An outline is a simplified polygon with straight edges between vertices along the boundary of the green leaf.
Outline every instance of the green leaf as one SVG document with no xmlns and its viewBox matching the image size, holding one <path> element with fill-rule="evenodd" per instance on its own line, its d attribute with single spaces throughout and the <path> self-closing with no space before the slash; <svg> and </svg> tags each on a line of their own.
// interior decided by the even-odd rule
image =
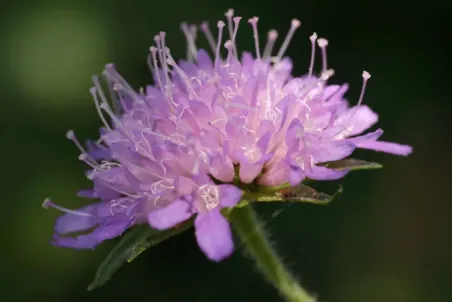
<svg viewBox="0 0 452 302">
<path fill-rule="evenodd" d="M 124 263 L 133 261 L 136 257 L 149 248 L 158 244 L 167 239 L 188 229 L 193 225 L 193 221 L 190 220 L 175 227 L 176 228 L 161 231 L 153 229 L 147 225 L 138 225 L 134 227 L 125 234 L 113 248 L 101 264 L 97 271 L 94 279 L 87 289 L 90 291 L 102 286 L 108 282 L 112 276 Z"/>
<path fill-rule="evenodd" d="M 337 197 L 342 193 L 342 187 L 339 188 L 337 192 L 333 195 L 329 195 L 324 193 L 319 192 L 312 188 L 303 184 L 301 184 L 295 187 L 286 188 L 279 191 L 272 195 L 268 195 L 258 196 L 254 199 L 258 202 L 298 202 L 318 204 L 327 204 L 333 200 Z"/>
<path fill-rule="evenodd" d="M 147 237 L 135 246 L 134 246 L 130 255 L 127 260 L 128 263 L 132 262 L 135 258 L 139 256 L 141 253 L 150 248 L 173 236 L 177 235 L 187 230 L 193 226 L 194 219 L 191 219 L 187 221 L 175 227 L 176 228 L 161 231 L 155 236 L 149 236 Z"/>
<path fill-rule="evenodd" d="M 323 166 L 331 169 L 340 170 L 345 170 L 347 169 L 352 171 L 356 170 L 379 169 L 383 167 L 381 164 L 373 162 L 368 162 L 363 160 L 350 158 L 349 158 L 341 160 L 335 161 L 318 164 L 319 166 Z"/>
</svg>

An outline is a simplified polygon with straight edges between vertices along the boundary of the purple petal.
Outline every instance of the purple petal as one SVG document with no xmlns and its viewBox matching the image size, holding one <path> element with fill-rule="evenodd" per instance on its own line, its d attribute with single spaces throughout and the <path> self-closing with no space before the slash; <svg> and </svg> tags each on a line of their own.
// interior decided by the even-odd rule
<svg viewBox="0 0 452 302">
<path fill-rule="evenodd" d="M 233 185 L 225 184 L 221 184 L 223 185 L 218 185 L 217 187 L 219 191 L 219 195 L 220 203 L 222 207 L 233 207 L 239 202 L 242 195 L 243 195 L 243 191 L 235 186 Z"/>
<path fill-rule="evenodd" d="M 116 220 L 100 226 L 96 228 L 93 232 L 75 237 L 65 237 L 54 234 L 52 243 L 57 246 L 70 248 L 81 249 L 92 249 L 105 240 L 114 238 L 119 236 L 128 228 L 132 225 L 132 221 L 128 220 Z"/>
<path fill-rule="evenodd" d="M 215 178 L 223 182 L 232 182 L 234 177 L 234 167 L 232 161 L 228 156 L 224 157 L 220 155 L 213 157 L 209 166 L 211 175 Z"/>
<path fill-rule="evenodd" d="M 213 68 L 213 64 L 211 59 L 210 56 L 207 51 L 203 49 L 199 49 L 197 55 L 197 61 L 199 68 L 204 70 L 211 71 Z"/>
<path fill-rule="evenodd" d="M 289 182 L 291 185 L 292 186 L 297 186 L 305 177 L 305 175 L 301 169 L 291 169 L 289 176 Z"/>
<path fill-rule="evenodd" d="M 313 166 L 311 170 L 306 172 L 306 176 L 311 179 L 320 180 L 334 180 L 339 179 L 346 175 L 348 172 L 348 170 L 334 170 L 323 167 Z"/>
<path fill-rule="evenodd" d="M 271 138 L 272 136 L 272 132 L 268 131 L 267 131 L 258 139 L 257 143 L 256 143 L 262 154 L 266 154 L 268 152 L 266 152 Z"/>
<path fill-rule="evenodd" d="M 348 135 L 351 136 L 358 135 L 372 126 L 378 121 L 378 115 L 371 110 L 368 106 L 362 105 L 358 107 L 351 108 L 339 116 L 335 123 L 337 125 L 343 125 L 346 127 L 350 127 L 350 131 Z"/>
<path fill-rule="evenodd" d="M 167 229 L 173 227 L 179 223 L 184 221 L 190 218 L 192 214 L 189 211 L 190 205 L 185 201 L 179 199 L 174 201 L 167 206 L 162 208 L 151 211 L 148 215 L 148 221 L 151 226 L 156 229 L 160 230 Z"/>
<path fill-rule="evenodd" d="M 409 155 L 412 151 L 412 147 L 407 145 L 403 145 L 395 143 L 388 142 L 382 141 L 365 141 L 363 142 L 359 142 L 355 145 L 359 148 L 375 150 L 376 151 L 388 153 L 392 154 L 405 156 Z"/>
<path fill-rule="evenodd" d="M 198 215 L 195 220 L 195 233 L 198 244 L 200 248 L 210 260 L 218 262 L 228 257 L 233 253 L 234 245 L 232 238 L 231 230 L 228 222 L 222 215 L 218 207 L 208 212 L 199 214 Z"/>
<path fill-rule="evenodd" d="M 293 119 L 286 133 L 286 144 L 288 147 L 288 152 L 294 151 L 298 149 L 299 147 L 300 139 L 299 134 L 303 131 L 303 127 L 300 122 L 299 119 Z"/>
</svg>

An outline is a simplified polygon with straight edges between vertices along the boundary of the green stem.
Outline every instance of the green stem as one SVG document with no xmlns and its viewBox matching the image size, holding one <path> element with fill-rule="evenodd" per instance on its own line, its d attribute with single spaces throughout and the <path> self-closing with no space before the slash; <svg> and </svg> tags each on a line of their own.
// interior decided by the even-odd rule
<svg viewBox="0 0 452 302">
<path fill-rule="evenodd" d="M 292 275 L 286 268 L 276 253 L 267 239 L 262 229 L 259 221 L 255 213 L 250 205 L 244 207 L 234 209 L 230 216 L 230 221 L 235 228 L 237 233 L 247 250 L 256 262 L 259 269 L 270 282 L 277 288 L 280 293 L 287 301 L 296 302 L 315 302 L 315 299 L 308 294 L 298 283 Z"/>
</svg>

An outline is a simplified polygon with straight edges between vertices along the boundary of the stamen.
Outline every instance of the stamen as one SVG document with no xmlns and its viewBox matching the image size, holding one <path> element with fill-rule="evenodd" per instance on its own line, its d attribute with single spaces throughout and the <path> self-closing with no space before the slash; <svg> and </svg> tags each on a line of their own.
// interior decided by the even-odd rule
<svg viewBox="0 0 452 302">
<path fill-rule="evenodd" d="M 238 58 L 237 46 L 236 42 L 236 38 L 240 21 L 243 18 L 241 17 L 235 17 L 233 18 L 234 24 L 234 28 L 233 35 L 231 40 L 233 44 L 233 54 Z"/>
<path fill-rule="evenodd" d="M 316 47 L 315 43 L 317 39 L 317 35 L 315 32 L 310 36 L 311 46 L 311 58 L 309 68 L 309 72 L 308 77 L 311 77 L 313 72 L 314 65 L 315 59 L 315 53 Z"/>
<path fill-rule="evenodd" d="M 226 59 L 226 64 L 229 66 L 231 58 L 234 54 L 233 53 L 233 42 L 231 40 L 227 40 L 224 44 L 224 47 L 228 50 L 227 61 Z"/>
<path fill-rule="evenodd" d="M 113 83 L 119 84 L 120 86 L 133 100 L 138 101 L 140 100 L 134 89 L 128 84 L 116 70 L 113 64 L 105 64 L 105 69 L 102 74 L 107 78 L 113 81 Z M 99 94 L 101 93 L 100 91 Z"/>
<path fill-rule="evenodd" d="M 152 46 L 151 45 L 150 49 L 154 71 L 156 74 L 158 84 L 161 91 L 164 96 L 166 97 L 166 95 L 163 89 L 162 81 L 161 81 L 159 69 L 156 56 L 158 50 L 156 47 Z"/>
<path fill-rule="evenodd" d="M 192 32 L 193 28 L 194 27 L 190 27 L 190 29 L 186 23 L 182 23 L 181 25 L 181 29 L 183 32 L 186 38 L 187 42 L 187 57 L 188 61 L 193 61 L 193 59 L 196 59 L 197 53 L 197 49 L 195 43 L 195 38 Z M 196 26 L 194 30 L 196 34 Z"/>
<path fill-rule="evenodd" d="M 287 35 L 276 57 L 275 61 L 278 62 L 281 60 L 285 52 L 288 47 L 293 36 L 296 30 L 300 27 L 301 23 L 298 19 L 293 19 L 291 22 L 291 26 Z"/>
<path fill-rule="evenodd" d="M 85 163 L 89 166 L 95 170 L 97 170 L 99 168 L 97 164 L 98 163 L 92 163 L 88 158 L 86 153 L 83 153 L 78 156 L 78 158 L 79 160 Z"/>
<path fill-rule="evenodd" d="M 43 207 L 47 209 L 50 208 L 54 208 L 63 212 L 70 214 L 76 215 L 78 216 L 93 217 L 93 215 L 89 213 L 71 210 L 68 209 L 55 204 L 49 199 L 45 199 L 42 205 Z"/>
<path fill-rule="evenodd" d="M 99 90 L 95 87 L 90 88 L 90 92 L 92 96 L 99 116 L 102 122 L 108 130 L 112 131 L 112 129 L 107 122 L 100 108 L 100 104 L 96 91 Z M 97 76 L 94 76 L 93 78 L 93 82 L 95 78 L 97 81 Z"/>
<path fill-rule="evenodd" d="M 222 34 L 225 23 L 222 21 L 218 21 L 217 26 L 219 30 L 218 34 L 218 38 L 216 46 L 215 56 L 214 67 L 216 69 L 218 69 L 219 62 L 221 59 L 220 54 L 220 50 L 222 39 Z"/>
<path fill-rule="evenodd" d="M 278 32 L 275 30 L 271 30 L 268 32 L 268 36 L 265 48 L 264 47 L 263 59 L 267 59 L 271 57 L 271 54 L 276 40 L 278 36 Z"/>
<path fill-rule="evenodd" d="M 318 46 L 321 48 L 322 54 L 322 72 L 325 72 L 327 69 L 327 57 L 326 48 L 328 44 L 328 40 L 327 40 L 323 38 L 320 38 L 316 41 L 318 42 Z"/>
<path fill-rule="evenodd" d="M 66 134 L 67 139 L 71 140 L 76 146 L 82 154 L 86 154 L 87 158 L 94 163 L 96 163 L 96 160 L 91 157 L 86 151 L 80 143 L 76 137 L 73 130 L 69 130 Z"/>
<path fill-rule="evenodd" d="M 161 60 L 163 67 L 165 75 L 166 85 L 170 86 L 171 84 L 171 82 L 169 76 L 169 70 L 167 64 L 165 52 L 165 39 L 166 33 L 164 32 L 160 32 L 159 38 L 160 44 L 160 48 Z"/>
<path fill-rule="evenodd" d="M 213 53 L 215 53 L 215 47 L 216 49 L 215 42 L 215 41 L 209 27 L 208 22 L 207 23 L 206 21 L 201 24 L 201 29 L 203 32 Z"/>
<path fill-rule="evenodd" d="M 254 17 L 248 20 L 248 21 L 252 26 L 253 32 L 253 36 L 255 44 L 256 58 L 259 59 L 261 58 L 260 54 L 259 41 L 257 25 L 259 19 L 258 17 Z"/>
<path fill-rule="evenodd" d="M 371 74 L 366 71 L 363 71 L 362 75 L 363 81 L 363 83 L 359 99 L 357 106 L 360 106 L 363 100 L 367 84 L 368 80 L 371 78 Z"/>
<path fill-rule="evenodd" d="M 233 26 L 232 19 L 234 15 L 234 11 L 233 9 L 229 9 L 225 14 L 226 18 L 227 18 L 228 26 L 228 30 L 230 39 L 232 40 L 233 34 Z"/>
<path fill-rule="evenodd" d="M 167 57 L 167 64 L 171 65 L 181 77 L 185 83 L 188 91 L 191 98 L 199 98 L 196 93 L 191 84 L 190 80 L 186 74 L 176 63 L 172 57 L 168 48 L 165 49 L 165 50 Z"/>
<path fill-rule="evenodd" d="M 359 99 L 357 104 L 354 108 L 353 111 L 348 120 L 352 119 L 358 108 L 361 104 L 362 104 L 366 88 L 368 80 L 371 78 L 371 74 L 366 71 L 363 71 L 362 75 L 363 81 L 362 87 Z"/>
</svg>

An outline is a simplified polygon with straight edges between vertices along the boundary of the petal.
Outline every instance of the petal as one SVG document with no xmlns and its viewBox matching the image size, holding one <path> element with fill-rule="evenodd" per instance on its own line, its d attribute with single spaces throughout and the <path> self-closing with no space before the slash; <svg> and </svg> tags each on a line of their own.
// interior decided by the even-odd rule
<svg viewBox="0 0 452 302">
<path fill-rule="evenodd" d="M 104 203 L 96 203 L 77 210 L 70 210 L 65 214 L 57 218 L 55 225 L 55 229 L 56 233 L 63 235 L 73 232 L 85 231 L 90 229 L 102 222 L 105 217 L 109 216 L 110 212 L 104 211 L 109 207 Z"/>
<path fill-rule="evenodd" d="M 224 157 L 220 155 L 213 157 L 209 166 L 209 169 L 212 176 L 217 179 L 223 182 L 232 182 L 234 177 L 234 167 L 232 161 L 228 156 Z"/>
<path fill-rule="evenodd" d="M 52 244 L 57 246 L 70 248 L 81 249 L 92 249 L 105 240 L 114 238 L 119 236 L 128 228 L 134 223 L 130 220 L 115 220 L 102 225 L 96 228 L 93 232 L 75 237 L 65 237 L 54 234 Z"/>
<path fill-rule="evenodd" d="M 342 125 L 349 129 L 348 136 L 358 135 L 372 126 L 378 121 L 378 115 L 371 110 L 368 106 L 362 105 L 358 107 L 353 107 L 348 110 L 339 116 L 334 125 Z"/>
<path fill-rule="evenodd" d="M 291 185 L 292 186 L 297 186 L 305 177 L 305 175 L 301 169 L 291 169 L 289 176 L 289 182 Z"/>
<path fill-rule="evenodd" d="M 285 137 L 286 144 L 289 148 L 288 152 L 294 151 L 298 149 L 299 148 L 300 140 L 300 136 L 303 132 L 303 127 L 299 119 L 293 119 L 291 122 L 289 127 L 286 133 L 286 139 Z"/>
<path fill-rule="evenodd" d="M 334 180 L 339 179 L 345 176 L 348 172 L 348 170 L 334 170 L 323 167 L 313 166 L 311 170 L 306 172 L 306 176 L 311 179 L 320 180 Z"/>
<path fill-rule="evenodd" d="M 148 221 L 151 226 L 156 229 L 161 230 L 170 228 L 190 218 L 192 214 L 189 211 L 190 205 L 185 201 L 178 199 L 167 206 L 162 208 L 151 211 L 148 215 Z"/>
<path fill-rule="evenodd" d="M 267 131 L 260 137 L 256 143 L 262 154 L 266 154 L 269 143 L 272 136 L 272 132 L 268 131 Z"/>
<path fill-rule="evenodd" d="M 238 203 L 240 199 L 243 194 L 243 191 L 234 185 L 222 184 L 223 185 L 218 185 L 217 187 L 219 191 L 219 197 L 220 201 L 219 201 L 222 207 L 233 207 Z"/>
<path fill-rule="evenodd" d="M 401 155 L 405 156 L 409 155 L 412 151 L 412 147 L 407 145 L 403 145 L 395 143 L 388 142 L 382 141 L 366 141 L 362 142 L 358 142 L 356 145 L 358 148 L 375 150 L 376 151 L 388 153 L 397 155 Z"/>
<path fill-rule="evenodd" d="M 285 161 L 282 161 L 273 166 L 268 170 L 261 176 L 259 177 L 257 183 L 261 185 L 270 186 L 278 186 L 288 182 L 289 175 L 290 171 L 290 169 Z"/>
<path fill-rule="evenodd" d="M 200 69 L 211 71 L 213 68 L 213 64 L 211 59 L 210 56 L 207 51 L 203 49 L 199 49 L 197 55 L 197 63 Z"/>
<path fill-rule="evenodd" d="M 218 262 L 226 258 L 232 254 L 234 248 L 234 244 L 232 238 L 231 230 L 228 222 L 222 215 L 218 207 L 209 212 L 200 214 L 199 213 L 194 222 L 195 226 L 195 233 L 197 242 L 200 248 L 210 260 Z"/>
<path fill-rule="evenodd" d="M 339 160 L 344 158 L 352 154 L 356 147 L 352 142 L 342 140 L 340 141 L 333 141 L 321 144 L 317 146 L 309 148 L 309 152 L 311 156 L 312 155 L 315 163 L 331 161 Z"/>
</svg>

